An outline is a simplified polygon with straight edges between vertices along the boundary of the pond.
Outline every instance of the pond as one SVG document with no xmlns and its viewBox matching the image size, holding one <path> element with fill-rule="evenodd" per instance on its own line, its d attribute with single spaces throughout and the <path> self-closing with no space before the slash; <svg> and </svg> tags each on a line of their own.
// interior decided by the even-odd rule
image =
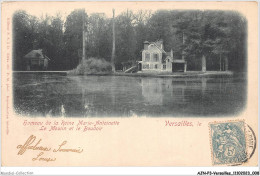
<svg viewBox="0 0 260 176">
<path fill-rule="evenodd" d="M 246 104 L 247 96 L 247 84 L 246 79 L 236 78 L 166 78 L 144 77 L 114 76 L 67 76 L 62 74 L 14 73 L 13 78 L 14 109 L 17 114 L 25 116 L 40 117 L 56 117 L 60 116 L 67 117 L 130 117 L 135 116 L 158 117 L 196 117 L 201 116 L 206 117 L 215 116 L 219 117 L 224 116 L 233 116 L 241 112 Z"/>
</svg>

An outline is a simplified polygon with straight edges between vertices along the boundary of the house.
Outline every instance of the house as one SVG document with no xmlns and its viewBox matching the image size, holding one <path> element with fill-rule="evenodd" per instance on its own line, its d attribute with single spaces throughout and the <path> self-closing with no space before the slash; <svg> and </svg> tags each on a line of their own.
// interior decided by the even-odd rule
<svg viewBox="0 0 260 176">
<path fill-rule="evenodd" d="M 141 72 L 156 72 L 174 72 L 181 71 L 186 72 L 187 64 L 186 60 L 181 59 L 177 59 L 173 58 L 173 53 L 172 49 L 170 52 L 165 52 L 163 42 L 164 41 L 160 40 L 155 42 L 151 42 L 145 41 L 144 44 L 144 48 L 142 51 L 142 61 L 138 61 L 138 71 Z"/>
<path fill-rule="evenodd" d="M 47 56 L 42 53 L 42 49 L 38 49 L 40 50 L 33 50 L 28 53 L 24 56 L 24 58 L 26 61 L 26 69 L 27 71 L 32 70 L 47 70 L 48 68 L 48 63 L 50 60 Z"/>
</svg>

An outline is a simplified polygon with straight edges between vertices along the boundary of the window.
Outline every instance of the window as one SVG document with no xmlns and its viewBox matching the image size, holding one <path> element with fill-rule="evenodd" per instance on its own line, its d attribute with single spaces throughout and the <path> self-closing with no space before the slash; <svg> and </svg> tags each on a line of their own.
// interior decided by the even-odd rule
<svg viewBox="0 0 260 176">
<path fill-rule="evenodd" d="M 157 53 L 155 53 L 154 52 L 153 57 L 154 62 L 158 62 L 159 58 Z"/>
<path fill-rule="evenodd" d="M 156 63 L 154 66 L 155 69 L 158 69 L 158 65 Z"/>
<path fill-rule="evenodd" d="M 150 61 L 150 53 L 145 53 L 145 61 Z"/>
<path fill-rule="evenodd" d="M 143 69 L 149 69 L 149 64 L 143 64 Z"/>
<path fill-rule="evenodd" d="M 163 65 L 163 70 L 166 70 L 166 65 Z"/>
</svg>

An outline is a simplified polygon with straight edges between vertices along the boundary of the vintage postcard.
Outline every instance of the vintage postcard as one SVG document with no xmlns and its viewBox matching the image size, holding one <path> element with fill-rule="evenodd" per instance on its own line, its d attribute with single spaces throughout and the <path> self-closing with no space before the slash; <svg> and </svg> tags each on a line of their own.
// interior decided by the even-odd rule
<svg viewBox="0 0 260 176">
<path fill-rule="evenodd" d="M 213 166 L 258 166 L 258 13 L 258 2 L 102 2 L 2 2 L 1 89 L 1 123 L 2 145 L 1 157 L 2 166 Z"/>
</svg>

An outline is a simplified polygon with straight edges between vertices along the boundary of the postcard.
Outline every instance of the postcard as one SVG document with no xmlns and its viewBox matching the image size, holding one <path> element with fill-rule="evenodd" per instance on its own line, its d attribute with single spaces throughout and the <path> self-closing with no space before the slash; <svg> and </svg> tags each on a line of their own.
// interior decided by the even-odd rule
<svg viewBox="0 0 260 176">
<path fill-rule="evenodd" d="M 1 101 L 2 166 L 208 166 L 212 167 L 225 166 L 258 166 L 258 2 L 100 2 L 50 2 L 3 2 L 2 6 Z"/>
</svg>

